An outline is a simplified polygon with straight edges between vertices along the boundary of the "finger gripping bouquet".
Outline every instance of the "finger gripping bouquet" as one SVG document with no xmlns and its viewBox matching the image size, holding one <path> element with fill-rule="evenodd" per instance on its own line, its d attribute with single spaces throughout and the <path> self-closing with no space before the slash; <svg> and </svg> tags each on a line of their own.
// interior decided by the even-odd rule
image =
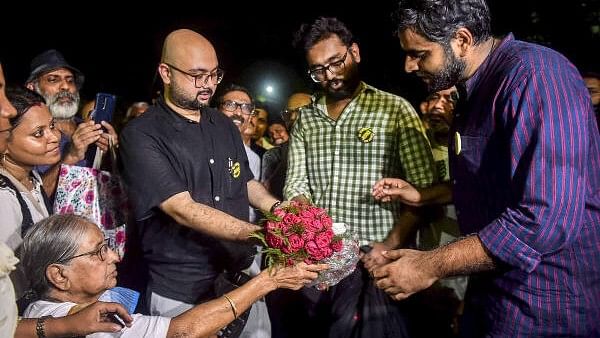
<svg viewBox="0 0 600 338">
<path fill-rule="evenodd" d="M 330 269 L 320 273 L 319 277 L 310 284 L 322 289 L 334 285 L 353 271 L 358 260 L 358 241 L 355 235 L 351 234 L 342 223 L 333 223 L 331 218 L 324 209 L 312 205 L 292 202 L 287 206 L 277 209 L 272 213 L 266 213 L 262 223 L 263 227 L 262 231 L 254 233 L 251 237 L 259 238 L 265 247 L 263 251 L 268 268 L 277 265 L 290 266 L 302 261 L 308 264 L 319 263 L 325 263 L 330 265 Z"/>
</svg>

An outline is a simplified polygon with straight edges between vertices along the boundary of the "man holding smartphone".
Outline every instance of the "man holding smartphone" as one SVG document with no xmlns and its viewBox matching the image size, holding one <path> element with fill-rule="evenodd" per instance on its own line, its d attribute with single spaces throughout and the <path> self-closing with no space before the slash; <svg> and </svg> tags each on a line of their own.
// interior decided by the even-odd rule
<svg viewBox="0 0 600 338">
<path fill-rule="evenodd" d="M 84 76 L 79 70 L 68 63 L 59 51 L 52 49 L 40 54 L 33 59 L 30 66 L 31 71 L 26 83 L 27 88 L 35 91 L 44 97 L 49 108 L 55 120 L 55 126 L 62 134 L 60 145 L 62 159 L 58 164 L 48 167 L 37 168 L 43 179 L 44 189 L 49 196 L 53 194 L 57 185 L 60 163 L 90 167 L 92 166 L 93 156 L 86 156 L 87 151 L 95 151 L 96 146 L 102 150 L 108 150 L 108 137 L 112 136 L 114 144 L 118 144 L 118 137 L 113 127 L 107 122 L 96 123 L 92 121 L 84 121 L 75 116 L 79 108 L 80 98 L 79 91 L 84 83 Z"/>
</svg>

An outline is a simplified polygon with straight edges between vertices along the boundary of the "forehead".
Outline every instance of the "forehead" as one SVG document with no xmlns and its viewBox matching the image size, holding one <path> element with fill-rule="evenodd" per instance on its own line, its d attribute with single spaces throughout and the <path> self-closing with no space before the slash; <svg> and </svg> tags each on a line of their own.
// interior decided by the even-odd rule
<svg viewBox="0 0 600 338">
<path fill-rule="evenodd" d="M 287 109 L 294 109 L 311 103 L 311 96 L 306 94 L 302 95 L 295 95 L 289 98 L 287 105 Z"/>
<path fill-rule="evenodd" d="M 53 76 L 66 77 L 71 77 L 74 75 L 73 74 L 69 69 L 65 68 L 59 68 L 43 74 L 42 77 L 49 77 Z"/>
<path fill-rule="evenodd" d="M 18 124 L 17 128 L 22 125 L 32 125 L 34 126 L 43 125 L 49 122 L 52 118 L 51 114 L 48 107 L 43 103 L 41 104 L 32 106 L 25 112 L 22 118 L 21 123 Z"/>
<path fill-rule="evenodd" d="M 406 29 L 398 33 L 398 39 L 399 37 L 401 47 L 404 51 L 409 52 L 424 51 L 433 49 L 437 46 L 439 46 L 439 44 L 428 40 L 424 37 L 411 29 Z"/>
<path fill-rule="evenodd" d="M 346 52 L 346 47 L 342 41 L 338 36 L 334 34 L 325 39 L 321 40 L 315 44 L 310 49 L 307 53 L 307 60 L 309 65 L 318 64 L 324 64 L 331 61 L 331 59 L 342 54 Z"/>
<path fill-rule="evenodd" d="M 431 96 L 445 97 L 449 97 L 448 98 L 452 96 L 452 93 L 458 92 L 457 91 L 453 86 L 452 88 L 443 90 L 441 90 L 435 93 Z"/>
<path fill-rule="evenodd" d="M 268 114 L 266 110 L 261 108 L 257 108 L 256 110 L 258 119 L 259 118 L 263 118 L 266 119 L 268 115 Z"/>
<path fill-rule="evenodd" d="M 269 126 L 269 130 L 274 131 L 280 131 L 285 130 L 285 127 L 279 123 L 274 123 Z"/>
<path fill-rule="evenodd" d="M 223 100 L 231 100 L 235 101 L 239 103 L 250 103 L 251 101 L 250 97 L 245 92 L 241 91 L 230 91 L 223 96 Z"/>
<path fill-rule="evenodd" d="M 95 249 L 99 243 L 104 241 L 104 237 L 98 226 L 92 223 L 86 222 L 87 228 L 84 235 L 82 236 L 80 246 L 81 247 L 87 250 L 90 249 Z"/>
<path fill-rule="evenodd" d="M 595 88 L 600 87 L 600 79 L 598 78 L 590 77 L 586 77 L 585 76 L 584 81 L 587 87 L 593 87 Z"/>
</svg>

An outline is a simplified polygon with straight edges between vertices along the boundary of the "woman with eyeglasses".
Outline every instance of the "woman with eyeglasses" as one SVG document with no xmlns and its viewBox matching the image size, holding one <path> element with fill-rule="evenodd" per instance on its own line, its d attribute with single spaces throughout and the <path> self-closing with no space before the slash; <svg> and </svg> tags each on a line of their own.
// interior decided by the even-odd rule
<svg viewBox="0 0 600 338">
<path fill-rule="evenodd" d="M 118 255 L 106 245 L 103 235 L 96 225 L 79 216 L 71 215 L 53 215 L 35 225 L 24 239 L 22 260 L 26 273 L 31 278 L 33 291 L 41 298 L 29 306 L 25 312 L 25 317 L 36 318 L 47 316 L 61 316 L 78 311 L 89 303 L 97 301 L 101 294 L 116 285 Z M 215 335 L 219 329 L 235 319 L 255 302 L 271 291 L 280 288 L 297 289 L 317 277 L 317 272 L 326 269 L 327 265 L 308 265 L 301 263 L 296 266 L 263 271 L 242 286 L 214 300 L 198 305 L 174 318 L 136 314 L 132 315 L 133 319 L 130 326 L 123 326 L 123 330 L 115 333 L 96 333 L 90 337 L 172 337 L 184 335 L 194 337 Z"/>
</svg>

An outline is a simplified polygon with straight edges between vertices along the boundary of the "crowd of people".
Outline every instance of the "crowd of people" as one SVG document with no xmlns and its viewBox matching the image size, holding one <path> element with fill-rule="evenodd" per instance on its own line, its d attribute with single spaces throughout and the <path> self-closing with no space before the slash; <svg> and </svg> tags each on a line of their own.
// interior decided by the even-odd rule
<svg viewBox="0 0 600 338">
<path fill-rule="evenodd" d="M 600 126 L 599 73 L 582 73 L 557 51 L 517 39 L 512 35 L 492 36 L 486 0 L 401 0 L 393 16 L 405 70 L 421 78 L 429 92 L 416 109 L 406 98 L 378 89 L 360 79 L 361 50 L 350 29 L 336 17 L 319 17 L 296 30 L 293 45 L 305 56 L 307 75 L 314 83 L 314 91 L 292 93 L 282 114 L 267 111 L 248 88 L 225 77 L 212 41 L 190 29 L 176 29 L 166 37 L 156 71 L 162 83 L 161 95 L 151 104 L 137 101 L 129 107 L 123 122 L 95 121 L 88 116 L 97 102 L 81 102 L 79 92 L 86 81 L 83 73 L 54 48 L 32 58 L 30 74 L 20 87 L 8 88 L 0 71 L 0 336 L 53 337 L 89 335 L 93 337 L 505 337 L 600 337 Z M 336 223 L 345 223 L 358 237 L 362 253 L 353 273 L 325 290 L 307 286 L 329 265 L 300 263 L 267 269 L 261 258 L 261 246 L 249 236 L 260 229 L 261 217 L 287 205 L 291 200 L 324 208 Z M 127 227 L 127 250 L 121 258 L 98 226 L 84 216 L 52 213 L 61 165 L 96 167 L 99 163 L 119 169 L 133 212 Z M 103 296 L 117 286 L 135 289 L 141 296 L 134 313 L 118 302 L 104 302 Z M 104 155 L 112 149 L 118 152 L 118 163 Z"/>
</svg>

